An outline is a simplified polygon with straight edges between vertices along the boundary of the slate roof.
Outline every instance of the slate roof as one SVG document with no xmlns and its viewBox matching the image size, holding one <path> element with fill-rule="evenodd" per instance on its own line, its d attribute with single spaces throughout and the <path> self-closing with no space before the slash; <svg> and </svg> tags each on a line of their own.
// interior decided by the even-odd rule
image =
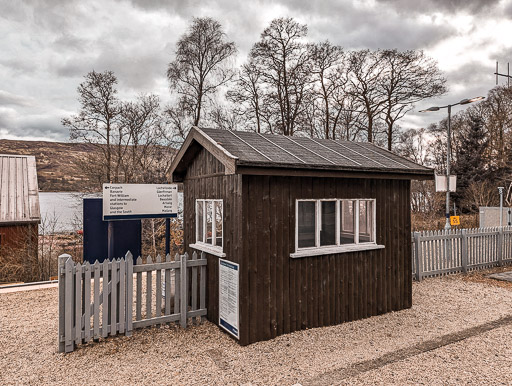
<svg viewBox="0 0 512 386">
<path fill-rule="evenodd" d="M 9 223 L 32 222 L 40 222 L 40 214 L 36 162 L 34 156 L 12 155 L 0 155 L 0 225 Z"/>
<path fill-rule="evenodd" d="M 225 166 L 225 174 L 242 173 L 251 173 L 251 169 L 268 169 L 269 174 L 275 173 L 286 175 L 289 169 L 290 174 L 299 175 L 303 171 L 304 175 L 317 172 L 353 173 L 373 175 L 382 174 L 393 174 L 408 179 L 433 179 L 435 170 L 415 163 L 370 143 L 343 141 L 335 140 L 265 134 L 260 134 L 253 132 L 224 130 L 193 127 L 173 161 L 170 168 L 171 179 L 176 182 L 182 181 L 188 167 L 201 147 L 206 149 Z"/>
<path fill-rule="evenodd" d="M 233 131 L 214 129 L 199 129 L 231 155 L 237 158 L 236 164 L 240 166 L 276 167 L 314 169 L 327 169 L 351 171 L 368 171 L 434 175 L 433 169 L 422 166 L 379 147 L 371 143 L 345 141 L 265 134 L 260 134 L 253 132 Z"/>
</svg>

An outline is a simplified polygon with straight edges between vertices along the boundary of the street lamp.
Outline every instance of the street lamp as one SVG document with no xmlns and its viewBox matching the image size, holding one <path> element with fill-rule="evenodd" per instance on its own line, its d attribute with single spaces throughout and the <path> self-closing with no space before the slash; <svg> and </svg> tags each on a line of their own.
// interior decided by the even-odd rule
<svg viewBox="0 0 512 386">
<path fill-rule="evenodd" d="M 446 172 L 447 180 L 446 203 L 446 220 L 445 229 L 451 229 L 450 220 L 450 193 L 449 186 L 450 166 L 451 144 L 451 107 L 458 105 L 463 105 L 483 100 L 486 97 L 480 96 L 469 99 L 462 99 L 460 102 L 443 106 L 439 106 L 431 107 L 425 110 L 421 110 L 420 112 L 433 112 L 441 110 L 439 109 L 447 108 L 448 112 L 448 124 L 447 147 L 447 161 Z"/>
</svg>

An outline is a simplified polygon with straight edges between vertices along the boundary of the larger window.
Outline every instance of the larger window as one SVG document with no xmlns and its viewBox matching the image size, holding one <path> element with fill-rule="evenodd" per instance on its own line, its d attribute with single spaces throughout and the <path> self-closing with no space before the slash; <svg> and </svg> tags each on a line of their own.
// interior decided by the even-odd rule
<svg viewBox="0 0 512 386">
<path fill-rule="evenodd" d="M 296 257 L 326 253 L 332 253 L 362 249 L 383 248 L 375 244 L 375 199 L 326 199 L 324 200 L 297 200 L 296 205 L 296 251 L 291 257 Z"/>
<path fill-rule="evenodd" d="M 196 202 L 196 243 L 192 245 L 194 247 L 198 249 L 215 252 L 222 252 L 223 246 L 223 201 L 221 200 L 198 199 Z"/>
</svg>

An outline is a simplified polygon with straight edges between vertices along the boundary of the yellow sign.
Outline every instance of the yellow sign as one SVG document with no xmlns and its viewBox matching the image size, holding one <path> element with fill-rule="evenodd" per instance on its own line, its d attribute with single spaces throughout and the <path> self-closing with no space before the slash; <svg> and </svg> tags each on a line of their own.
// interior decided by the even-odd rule
<svg viewBox="0 0 512 386">
<path fill-rule="evenodd" d="M 459 216 L 450 216 L 450 224 L 453 225 L 460 225 L 460 220 Z"/>
</svg>

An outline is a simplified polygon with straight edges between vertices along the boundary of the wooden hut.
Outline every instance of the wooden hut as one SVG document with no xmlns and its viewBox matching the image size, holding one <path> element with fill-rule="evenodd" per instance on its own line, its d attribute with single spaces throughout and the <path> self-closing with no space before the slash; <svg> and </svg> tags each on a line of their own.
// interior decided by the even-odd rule
<svg viewBox="0 0 512 386">
<path fill-rule="evenodd" d="M 371 144 L 262 134 L 247 132 L 192 128 L 170 168 L 172 182 L 182 182 L 184 186 L 184 240 L 188 253 L 198 250 L 206 252 L 208 261 L 207 294 L 208 319 L 224 327 L 218 310 L 226 300 L 220 299 L 219 280 L 220 261 L 231 263 L 238 272 L 238 279 L 233 286 L 238 297 L 236 331 L 230 331 L 242 345 L 268 339 L 297 330 L 336 324 L 411 307 L 412 299 L 410 181 L 414 179 L 432 179 L 433 171 Z"/>
<path fill-rule="evenodd" d="M 29 262 L 36 262 L 38 251 L 38 225 L 40 221 L 40 214 L 36 162 L 34 156 L 14 155 L 0 155 L 0 258 L 6 265 L 7 258 L 19 260 L 21 267 L 27 263 L 26 269 L 30 270 Z M 8 276 L 15 275 L 17 280 L 23 280 L 29 272 L 11 272 L 4 266 L 0 274 Z M 0 277 L 0 281 L 7 279 Z"/>
</svg>

